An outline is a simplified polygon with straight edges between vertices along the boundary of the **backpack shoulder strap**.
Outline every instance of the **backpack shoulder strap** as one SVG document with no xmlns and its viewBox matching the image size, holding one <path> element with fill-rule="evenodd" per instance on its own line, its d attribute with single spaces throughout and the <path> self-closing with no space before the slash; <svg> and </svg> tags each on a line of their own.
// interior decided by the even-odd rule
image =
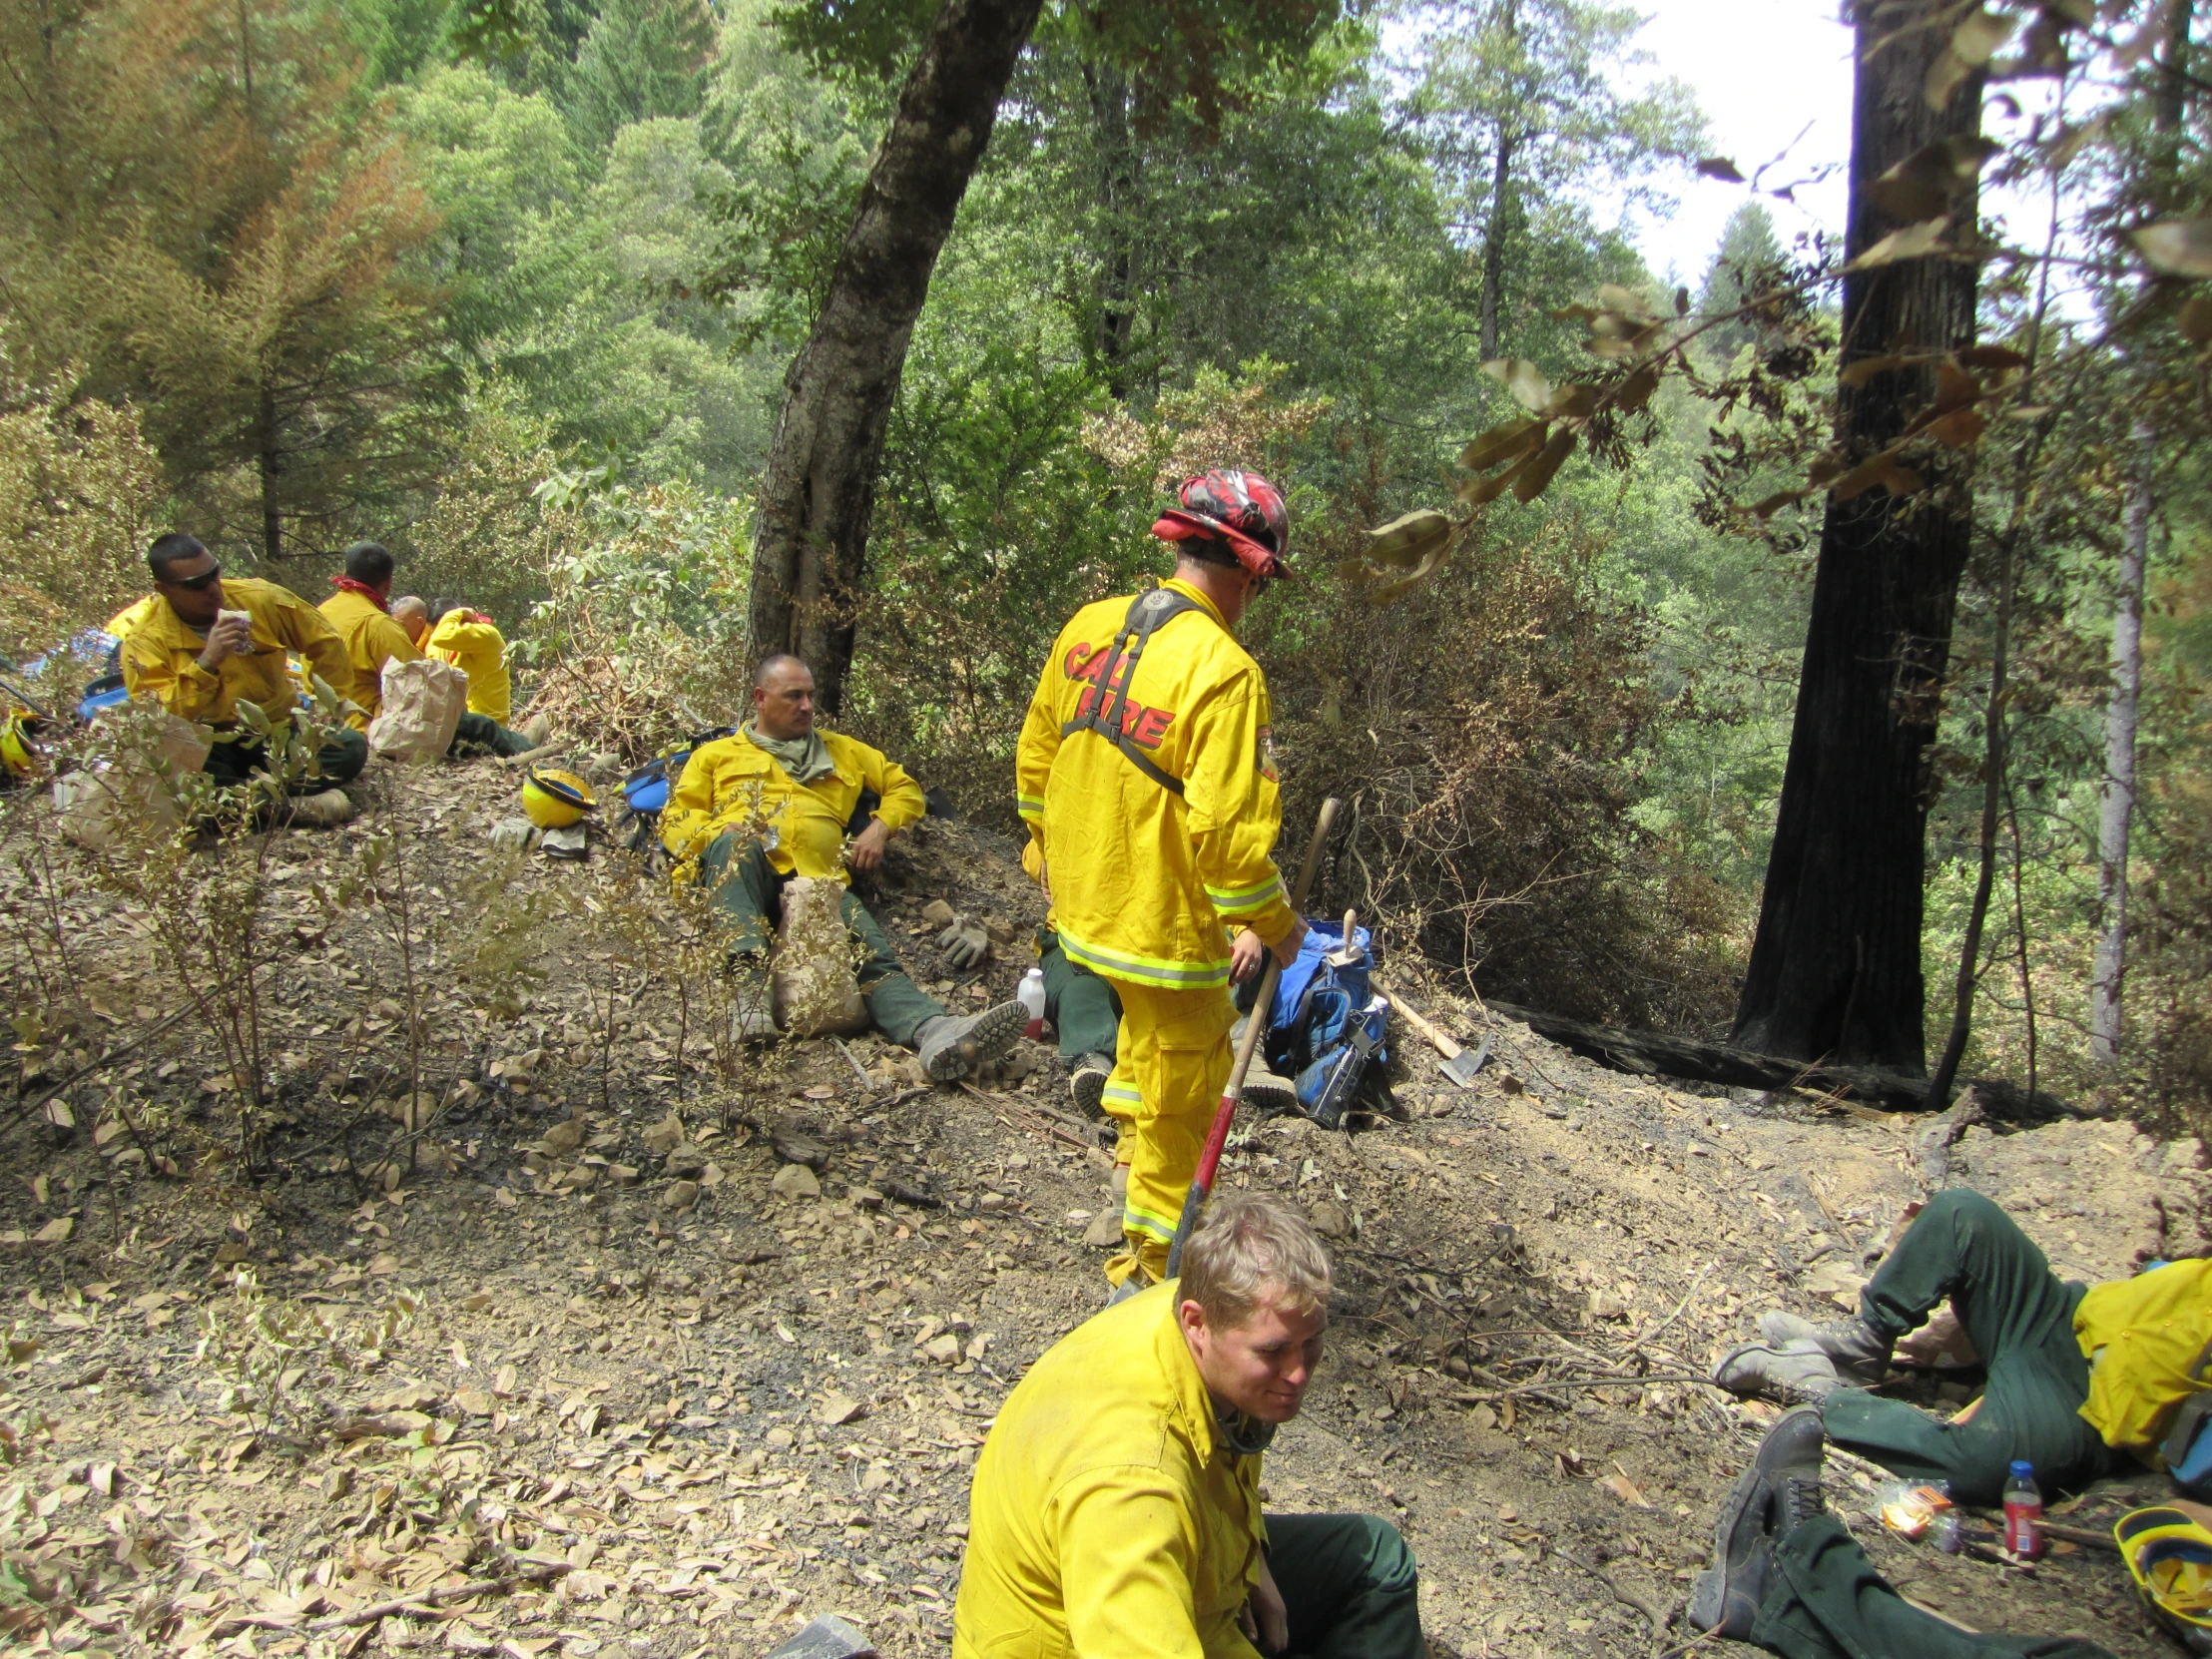
<svg viewBox="0 0 2212 1659">
<path fill-rule="evenodd" d="M 1184 795 L 1184 784 L 1160 767 L 1124 730 L 1124 717 L 1137 665 L 1149 640 L 1165 623 L 1187 612 L 1205 613 L 1205 608 L 1188 597 L 1164 586 L 1138 595 L 1129 608 L 1091 698 L 1091 709 L 1062 725 L 1062 738 L 1085 730 L 1105 738 L 1148 778 L 1177 797 Z"/>
</svg>

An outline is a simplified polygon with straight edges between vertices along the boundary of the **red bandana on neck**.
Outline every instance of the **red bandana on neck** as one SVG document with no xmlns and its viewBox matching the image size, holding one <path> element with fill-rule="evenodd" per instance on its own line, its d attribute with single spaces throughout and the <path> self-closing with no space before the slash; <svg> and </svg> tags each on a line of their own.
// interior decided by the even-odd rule
<svg viewBox="0 0 2212 1659">
<path fill-rule="evenodd" d="M 330 578 L 331 585 L 341 591 L 354 593 L 366 598 L 388 616 L 389 611 L 386 599 L 379 591 L 355 579 L 341 575 Z"/>
</svg>

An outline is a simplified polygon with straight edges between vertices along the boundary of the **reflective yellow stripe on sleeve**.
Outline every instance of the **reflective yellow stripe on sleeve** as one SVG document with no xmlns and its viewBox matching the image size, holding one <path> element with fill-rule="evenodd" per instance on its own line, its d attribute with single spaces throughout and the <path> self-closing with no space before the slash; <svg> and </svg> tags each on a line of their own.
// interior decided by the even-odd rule
<svg viewBox="0 0 2212 1659">
<path fill-rule="evenodd" d="M 1041 822 L 1045 803 L 1039 798 L 1017 795 L 1017 813 L 1020 818 L 1029 822 Z"/>
<path fill-rule="evenodd" d="M 1273 902 L 1282 891 L 1280 875 L 1273 875 L 1257 885 L 1236 889 L 1225 889 L 1207 885 L 1206 890 L 1218 913 L 1225 915 L 1262 908 Z"/>
</svg>

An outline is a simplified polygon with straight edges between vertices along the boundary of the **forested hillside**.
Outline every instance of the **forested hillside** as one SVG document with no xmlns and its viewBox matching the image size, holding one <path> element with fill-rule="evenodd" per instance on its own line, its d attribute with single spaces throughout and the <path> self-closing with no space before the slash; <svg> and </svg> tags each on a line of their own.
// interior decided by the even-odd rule
<svg viewBox="0 0 2212 1659">
<path fill-rule="evenodd" d="M 1919 985 L 1900 979 L 1935 1066 L 1954 1021 L 1962 951 L 1972 1012 L 1962 1068 L 2186 1116 L 2212 1099 L 2205 998 L 2212 807 L 2197 707 L 2212 664 L 2194 438 L 2203 421 L 2202 111 L 2187 12 L 2010 15 L 1935 45 L 1926 99 L 1965 138 L 1866 179 L 1891 217 L 1851 250 L 1869 272 L 1911 262 L 1962 272 L 1980 367 L 1845 340 L 1844 243 L 1776 234 L 1763 158 L 1716 156 L 1691 95 L 1638 55 L 1636 13 L 1575 0 L 1456 0 L 1388 6 L 1046 7 L 1034 17 L 932 268 L 837 578 L 842 725 L 884 746 L 982 823 L 1011 825 L 1011 743 L 1043 650 L 1069 611 L 1158 567 L 1145 529 L 1164 486 L 1202 464 L 1253 463 L 1290 493 L 1298 571 L 1246 627 L 1274 687 L 1278 743 L 1295 814 L 1339 793 L 1353 815 L 1327 893 L 1508 1002 L 1709 1037 L 1780 1029 L 1742 1000 L 1782 792 L 1833 462 L 1840 344 L 1907 421 L 1960 407 L 1933 469 L 1903 451 L 1848 492 L 1957 523 L 1955 628 L 1910 691 L 1923 735 L 1886 791 L 1928 817 Z M 936 8 L 731 0 L 31 0 L 0 20 L 0 342 L 6 353 L 5 641 L 19 661 L 137 596 L 151 533 L 189 527 L 227 561 L 320 598 L 339 548 L 364 535 L 391 546 L 410 586 L 488 610 L 579 713 L 603 687 L 604 744 L 634 763 L 689 728 L 736 717 L 755 581 L 756 490 L 883 142 Z M 2131 557 L 2145 563 L 2136 807 L 2125 878 L 2113 874 L 2107 719 Z M 1610 216 L 1690 189 L 1742 192 L 1725 241 L 1677 294 Z M 1516 488 L 1485 488 L 1479 443 L 1530 411 L 1575 433 Z M 2048 245 L 1973 239 L 1975 176 L 2051 202 Z M 1451 539 L 1413 570 L 1367 561 L 1367 531 L 1416 507 L 1445 511 Z M 2126 893 L 2126 978 L 2094 963 Z"/>
</svg>

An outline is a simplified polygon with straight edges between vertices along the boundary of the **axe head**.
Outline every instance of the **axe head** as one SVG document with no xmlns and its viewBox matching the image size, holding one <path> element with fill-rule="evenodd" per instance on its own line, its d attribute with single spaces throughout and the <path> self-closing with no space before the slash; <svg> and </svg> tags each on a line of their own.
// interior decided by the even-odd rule
<svg viewBox="0 0 2212 1659">
<path fill-rule="evenodd" d="M 1478 1049 L 1470 1050 L 1462 1048 L 1448 1059 L 1439 1059 L 1439 1065 L 1446 1076 L 1454 1085 L 1464 1089 L 1472 1088 L 1476 1077 L 1485 1062 L 1491 1047 L 1492 1038 L 1486 1034 Z"/>
</svg>

